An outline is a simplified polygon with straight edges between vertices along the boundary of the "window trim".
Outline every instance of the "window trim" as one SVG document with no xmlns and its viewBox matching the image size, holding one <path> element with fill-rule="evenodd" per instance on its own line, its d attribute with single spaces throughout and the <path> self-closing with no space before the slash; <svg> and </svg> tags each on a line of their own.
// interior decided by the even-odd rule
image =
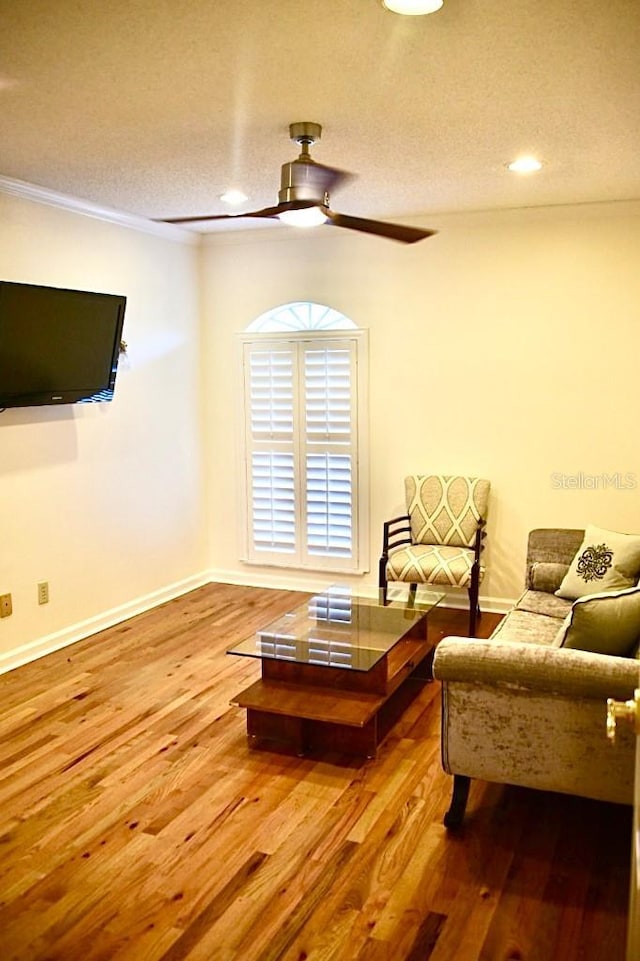
<svg viewBox="0 0 640 961">
<path fill-rule="evenodd" d="M 329 330 L 302 329 L 298 331 L 260 332 L 245 330 L 237 334 L 238 343 L 239 387 L 237 446 L 237 475 L 239 479 L 240 509 L 238 513 L 239 525 L 240 562 L 252 566 L 348 575 L 368 573 L 370 569 L 369 524 L 370 496 L 369 451 L 369 331 L 364 328 L 355 327 Z M 309 562 L 300 559 L 280 561 L 272 557 L 265 560 L 251 555 L 251 500 L 248 479 L 248 453 L 246 442 L 247 412 L 245 408 L 246 389 L 245 378 L 245 349 L 248 344 L 273 343 L 291 344 L 305 341 L 340 341 L 355 344 L 356 400 L 354 411 L 357 450 L 354 487 L 357 492 L 355 499 L 353 555 L 349 566 L 329 556 L 324 563 L 319 557 Z"/>
</svg>

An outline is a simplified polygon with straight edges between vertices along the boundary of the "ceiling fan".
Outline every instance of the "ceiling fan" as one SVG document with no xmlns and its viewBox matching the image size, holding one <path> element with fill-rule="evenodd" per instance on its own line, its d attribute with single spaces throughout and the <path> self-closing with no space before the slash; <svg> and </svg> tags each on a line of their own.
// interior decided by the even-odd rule
<svg viewBox="0 0 640 961">
<path fill-rule="evenodd" d="M 318 163 L 310 156 L 310 148 L 321 136 L 321 125 L 313 122 L 297 122 L 289 125 L 290 139 L 300 145 L 302 151 L 296 160 L 281 165 L 281 185 L 276 206 L 239 214 L 202 215 L 164 219 L 159 222 L 175 224 L 243 218 L 278 218 L 284 222 L 304 226 L 309 226 L 322 223 L 384 237 L 404 243 L 413 243 L 434 235 L 435 231 L 346 215 L 331 210 L 329 206 L 329 195 L 331 191 L 351 179 L 353 175 L 339 169 Z"/>
</svg>

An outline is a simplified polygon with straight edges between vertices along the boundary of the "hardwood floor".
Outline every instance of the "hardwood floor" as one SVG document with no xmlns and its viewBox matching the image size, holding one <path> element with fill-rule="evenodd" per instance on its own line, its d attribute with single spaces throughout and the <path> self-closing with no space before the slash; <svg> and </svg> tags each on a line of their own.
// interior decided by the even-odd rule
<svg viewBox="0 0 640 961">
<path fill-rule="evenodd" d="M 399 961 L 620 961 L 624 959 L 631 811 L 621 806 L 473 782 L 465 826 L 449 836 L 441 823 L 450 795 L 450 779 L 441 770 L 439 752 L 439 684 L 427 684 L 385 740 L 375 761 L 323 756 L 304 758 L 247 749 L 244 712 L 228 702 L 260 673 L 255 661 L 225 655 L 226 648 L 305 595 L 232 586 L 210 585 L 0 678 L 0 958 L 4 961 Z M 464 632 L 465 613 L 436 610 L 430 617 L 434 637 Z M 497 619 L 484 614 L 479 628 L 488 635 Z"/>
</svg>

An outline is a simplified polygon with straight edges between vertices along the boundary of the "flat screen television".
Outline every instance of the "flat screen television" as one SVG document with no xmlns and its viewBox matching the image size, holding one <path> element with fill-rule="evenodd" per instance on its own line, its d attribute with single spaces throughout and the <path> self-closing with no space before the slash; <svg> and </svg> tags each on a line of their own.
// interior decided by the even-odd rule
<svg viewBox="0 0 640 961">
<path fill-rule="evenodd" d="M 52 405 L 109 401 L 113 399 L 126 302 L 125 296 L 0 281 L 0 408 Z"/>
</svg>

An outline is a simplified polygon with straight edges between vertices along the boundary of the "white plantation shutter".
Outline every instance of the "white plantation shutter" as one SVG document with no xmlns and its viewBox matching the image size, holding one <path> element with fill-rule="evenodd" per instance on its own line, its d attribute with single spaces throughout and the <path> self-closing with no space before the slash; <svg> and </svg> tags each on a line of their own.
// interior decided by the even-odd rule
<svg viewBox="0 0 640 961">
<path fill-rule="evenodd" d="M 352 488 L 351 455 L 343 455 L 335 456 L 329 453 L 319 454 L 308 454 L 306 465 L 307 491 L 307 545 L 310 554 L 331 556 L 352 557 Z"/>
<path fill-rule="evenodd" d="M 285 440 L 291 440 L 293 433 L 293 357 L 290 349 L 267 348 L 250 354 L 251 373 L 250 377 L 251 403 L 250 407 L 252 432 L 256 437 L 269 438 L 280 437 Z"/>
<path fill-rule="evenodd" d="M 245 348 L 245 372 L 248 365 L 246 408 L 249 416 L 248 445 L 250 453 L 248 481 L 251 507 L 251 536 L 255 555 L 277 553 L 293 555 L 297 553 L 295 459 L 294 454 L 295 354 L 289 345 L 265 344 L 258 346 Z"/>
<path fill-rule="evenodd" d="M 293 553 L 296 549 L 295 492 L 294 460 L 292 454 L 284 452 L 254 451 L 251 464 L 252 486 L 252 514 L 253 538 L 256 551 L 277 551 L 285 553 Z"/>
<path fill-rule="evenodd" d="M 308 553 L 319 556 L 352 557 L 352 537 L 353 478 L 352 469 L 355 435 L 353 393 L 355 385 L 355 344 L 337 341 L 323 344 L 304 344 L 304 355 L 306 490 L 306 533 Z"/>
<path fill-rule="evenodd" d="M 359 355 L 362 351 L 362 331 L 345 333 L 286 334 L 278 337 L 244 337 L 245 431 L 245 453 L 247 504 L 247 559 L 251 562 L 352 572 L 359 569 L 360 545 L 358 540 L 361 472 L 359 441 Z"/>
</svg>

